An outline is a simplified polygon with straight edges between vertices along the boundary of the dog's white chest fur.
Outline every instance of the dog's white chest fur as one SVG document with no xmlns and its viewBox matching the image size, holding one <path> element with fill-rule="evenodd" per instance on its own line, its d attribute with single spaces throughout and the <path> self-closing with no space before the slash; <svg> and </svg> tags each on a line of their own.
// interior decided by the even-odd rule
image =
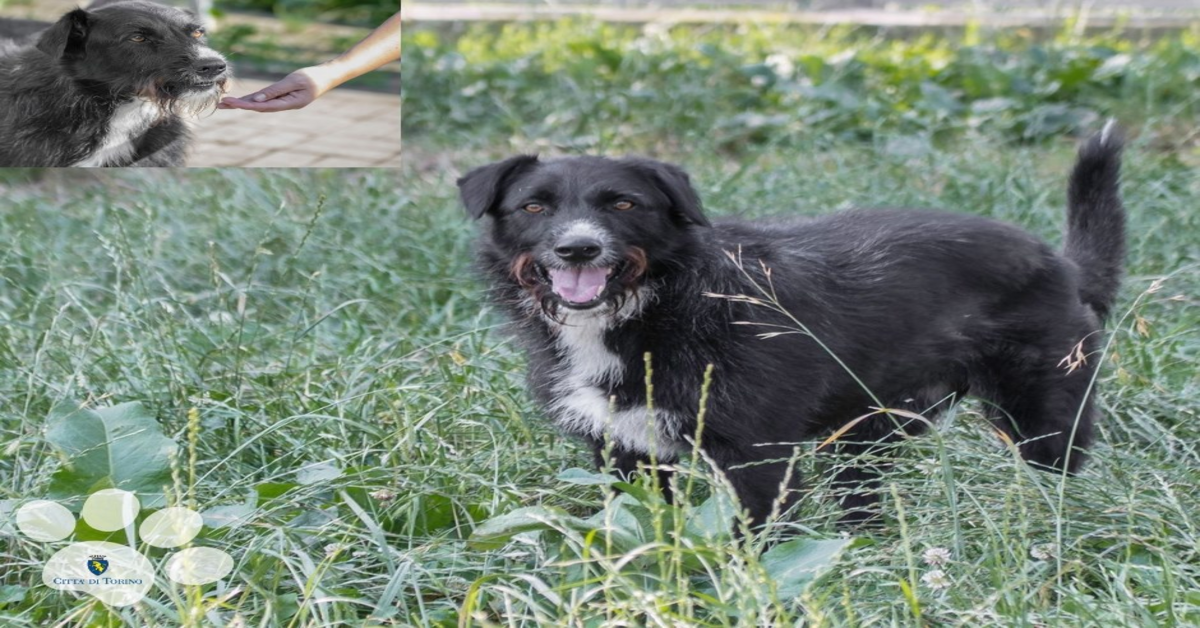
<svg viewBox="0 0 1200 628">
<path fill-rule="evenodd" d="M 606 432 L 619 447 L 632 452 L 647 453 L 653 450 L 664 459 L 672 459 L 679 448 L 674 435 L 678 423 L 671 414 L 656 408 L 653 416 L 647 407 L 618 408 L 614 406 L 606 391 L 606 383 L 620 380 L 625 372 L 625 366 L 620 357 L 608 349 L 604 342 L 604 335 L 613 323 L 610 317 L 594 311 L 576 312 L 567 312 L 562 325 L 557 325 L 555 341 L 563 366 L 553 385 L 554 399 L 549 409 L 556 421 L 565 431 L 603 440 Z"/>
<path fill-rule="evenodd" d="M 154 104 L 139 98 L 120 105 L 110 119 L 105 134 L 97 148 L 88 156 L 71 165 L 75 167 L 102 167 L 112 165 L 123 164 L 131 158 L 136 152 L 135 140 L 147 131 L 154 123 L 160 114 L 159 110 Z"/>
</svg>

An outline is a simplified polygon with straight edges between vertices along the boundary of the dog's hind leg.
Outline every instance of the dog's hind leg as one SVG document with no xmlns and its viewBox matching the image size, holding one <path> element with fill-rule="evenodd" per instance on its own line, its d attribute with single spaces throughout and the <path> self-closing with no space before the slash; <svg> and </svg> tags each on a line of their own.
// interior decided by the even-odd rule
<svg viewBox="0 0 1200 628">
<path fill-rule="evenodd" d="M 989 383 L 990 390 L 984 394 L 993 423 L 1016 443 L 1023 458 L 1043 470 L 1067 471 L 1074 474 L 1085 460 L 1084 450 L 1090 445 L 1096 411 L 1090 395 L 1095 365 L 1080 363 L 1077 355 L 1073 364 L 1069 359 L 1062 364 L 1046 365 L 1033 370 L 1011 369 L 997 373 L 998 377 Z"/>
<path fill-rule="evenodd" d="M 1098 360 L 1096 326 L 1093 318 L 1082 314 L 1075 318 L 1044 316 L 1038 330 L 1022 329 L 1021 344 L 1011 344 L 1001 353 L 984 360 L 981 364 L 985 369 L 977 379 L 978 396 L 984 399 L 992 422 L 1016 443 L 1023 458 L 1043 470 L 1076 472 L 1085 460 L 1084 450 L 1090 445 L 1096 412 L 1091 396 Z"/>
</svg>

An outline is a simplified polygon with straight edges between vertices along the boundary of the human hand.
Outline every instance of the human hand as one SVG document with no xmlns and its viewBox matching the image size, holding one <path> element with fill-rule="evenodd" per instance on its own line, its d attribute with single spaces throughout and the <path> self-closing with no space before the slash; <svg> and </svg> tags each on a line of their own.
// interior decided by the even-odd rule
<svg viewBox="0 0 1200 628">
<path fill-rule="evenodd" d="M 223 98 L 218 105 L 218 109 L 241 109 L 259 112 L 276 112 L 303 108 L 312 102 L 326 91 L 319 81 L 305 68 L 291 73 L 284 78 L 256 92 L 240 98 L 230 97 Z"/>
</svg>

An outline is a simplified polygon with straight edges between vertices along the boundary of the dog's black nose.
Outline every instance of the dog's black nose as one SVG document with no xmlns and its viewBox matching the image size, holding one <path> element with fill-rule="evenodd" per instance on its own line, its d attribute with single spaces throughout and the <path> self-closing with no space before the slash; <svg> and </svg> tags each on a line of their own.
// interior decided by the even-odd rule
<svg viewBox="0 0 1200 628">
<path fill-rule="evenodd" d="M 226 70 L 227 66 L 226 61 L 219 59 L 211 58 L 197 61 L 194 65 L 194 69 L 198 75 L 204 78 L 212 78 L 222 73 Z"/>
<path fill-rule="evenodd" d="M 560 258 L 565 261 L 572 262 L 584 262 L 592 260 L 599 256 L 601 251 L 601 243 L 593 238 L 580 238 L 576 238 L 557 244 L 554 249 L 554 253 Z"/>
</svg>

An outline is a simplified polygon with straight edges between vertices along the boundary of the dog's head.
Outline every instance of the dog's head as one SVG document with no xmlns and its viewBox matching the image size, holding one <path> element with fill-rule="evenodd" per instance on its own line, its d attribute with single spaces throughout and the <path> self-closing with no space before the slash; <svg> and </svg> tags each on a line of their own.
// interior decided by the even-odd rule
<svg viewBox="0 0 1200 628">
<path fill-rule="evenodd" d="M 87 9 L 76 9 L 66 14 L 40 36 L 37 46 L 42 52 L 58 60 L 66 73 L 80 85 L 98 94 L 117 98 L 140 97 L 157 104 L 166 112 L 195 114 L 215 106 L 223 92 L 230 74 L 225 59 L 206 44 L 204 28 L 197 17 L 190 12 L 141 0 L 101 0 Z"/>
<path fill-rule="evenodd" d="M 608 307 L 615 314 L 629 297 L 638 295 L 641 284 L 656 273 L 664 272 L 676 262 L 679 252 L 693 241 L 695 229 L 710 226 L 686 173 L 676 166 L 648 159 L 628 158 L 575 157 L 543 161 L 534 156 L 518 156 L 472 170 L 458 181 L 461 197 L 470 217 L 487 219 L 486 247 L 496 262 L 505 264 L 511 279 L 526 290 L 543 311 L 555 319 L 560 307 L 576 311 Z"/>
</svg>

